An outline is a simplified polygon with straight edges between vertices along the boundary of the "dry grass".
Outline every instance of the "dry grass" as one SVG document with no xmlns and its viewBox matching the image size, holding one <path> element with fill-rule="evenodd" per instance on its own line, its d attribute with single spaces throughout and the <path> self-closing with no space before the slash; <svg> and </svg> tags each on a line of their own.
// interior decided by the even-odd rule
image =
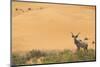
<svg viewBox="0 0 100 67">
<path fill-rule="evenodd" d="M 91 49 L 90 48 L 86 54 L 83 50 L 81 50 L 77 52 L 73 52 L 70 50 L 56 51 L 55 50 L 51 51 L 46 51 L 34 50 L 30 51 L 27 53 L 23 55 L 21 54 L 14 54 L 13 52 L 12 59 L 13 64 L 19 64 L 17 65 L 24 64 L 38 64 L 53 63 L 68 62 L 84 61 L 90 61 L 95 60 L 95 50 Z"/>
</svg>

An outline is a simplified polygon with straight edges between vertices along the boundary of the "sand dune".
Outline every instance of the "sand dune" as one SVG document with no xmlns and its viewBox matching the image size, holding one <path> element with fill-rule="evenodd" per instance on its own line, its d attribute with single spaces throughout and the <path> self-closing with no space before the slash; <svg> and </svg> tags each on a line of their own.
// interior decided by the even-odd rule
<svg viewBox="0 0 100 67">
<path fill-rule="evenodd" d="M 89 38 L 88 43 L 89 41 L 89 48 L 95 48 L 95 45 L 91 44 L 92 41 L 95 41 L 95 7 L 91 6 L 79 6 L 69 5 L 51 4 L 33 3 L 15 2 L 13 2 L 12 9 L 13 7 L 12 13 L 13 11 L 12 24 L 12 51 L 28 51 L 33 49 L 48 50 L 58 49 L 59 50 L 65 49 L 69 49 L 73 50 L 77 48 L 76 47 L 73 42 L 73 40 L 71 36 L 70 32 L 72 32 L 76 34 L 79 32 L 81 32 L 80 36 L 78 37 L 81 39 L 85 39 L 83 38 L 87 37 Z M 15 10 L 16 8 L 25 10 L 22 13 L 19 9 L 18 11 Z M 31 10 L 26 10 L 29 8 L 31 8 Z"/>
</svg>

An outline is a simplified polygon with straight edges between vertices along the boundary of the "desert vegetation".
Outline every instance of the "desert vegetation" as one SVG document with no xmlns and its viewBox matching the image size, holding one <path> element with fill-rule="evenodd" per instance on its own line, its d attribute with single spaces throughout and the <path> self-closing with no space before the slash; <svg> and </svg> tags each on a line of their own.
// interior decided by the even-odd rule
<svg viewBox="0 0 100 67">
<path fill-rule="evenodd" d="M 87 53 L 86 53 L 81 49 L 80 51 L 72 52 L 71 50 L 67 50 L 59 51 L 54 50 L 48 51 L 50 50 L 46 51 L 34 50 L 32 50 L 24 54 L 13 53 L 12 57 L 12 61 L 13 65 L 18 65 L 22 64 L 20 65 L 27 64 L 41 64 L 52 63 L 56 63 L 69 62 L 84 61 L 90 61 L 95 60 L 95 50 L 93 49 L 89 49 Z"/>
</svg>

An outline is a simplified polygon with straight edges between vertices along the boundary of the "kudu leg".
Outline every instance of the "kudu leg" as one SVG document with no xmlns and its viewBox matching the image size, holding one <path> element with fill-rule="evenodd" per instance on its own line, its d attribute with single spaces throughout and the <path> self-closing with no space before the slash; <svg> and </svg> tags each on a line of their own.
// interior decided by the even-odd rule
<svg viewBox="0 0 100 67">
<path fill-rule="evenodd" d="M 77 51 L 80 51 L 80 47 L 77 47 Z"/>
<path fill-rule="evenodd" d="M 88 52 L 88 48 L 86 46 L 84 49 L 85 54 L 86 53 Z"/>
</svg>

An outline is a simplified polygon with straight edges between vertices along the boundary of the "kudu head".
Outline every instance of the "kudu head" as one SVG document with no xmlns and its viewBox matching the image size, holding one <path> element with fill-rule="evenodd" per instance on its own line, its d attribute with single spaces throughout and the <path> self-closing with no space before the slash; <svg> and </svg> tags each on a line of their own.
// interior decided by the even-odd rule
<svg viewBox="0 0 100 67">
<path fill-rule="evenodd" d="M 78 37 L 80 33 L 79 33 L 76 35 L 74 35 L 71 31 L 72 37 L 72 38 L 77 39 L 75 38 L 79 38 Z"/>
</svg>

